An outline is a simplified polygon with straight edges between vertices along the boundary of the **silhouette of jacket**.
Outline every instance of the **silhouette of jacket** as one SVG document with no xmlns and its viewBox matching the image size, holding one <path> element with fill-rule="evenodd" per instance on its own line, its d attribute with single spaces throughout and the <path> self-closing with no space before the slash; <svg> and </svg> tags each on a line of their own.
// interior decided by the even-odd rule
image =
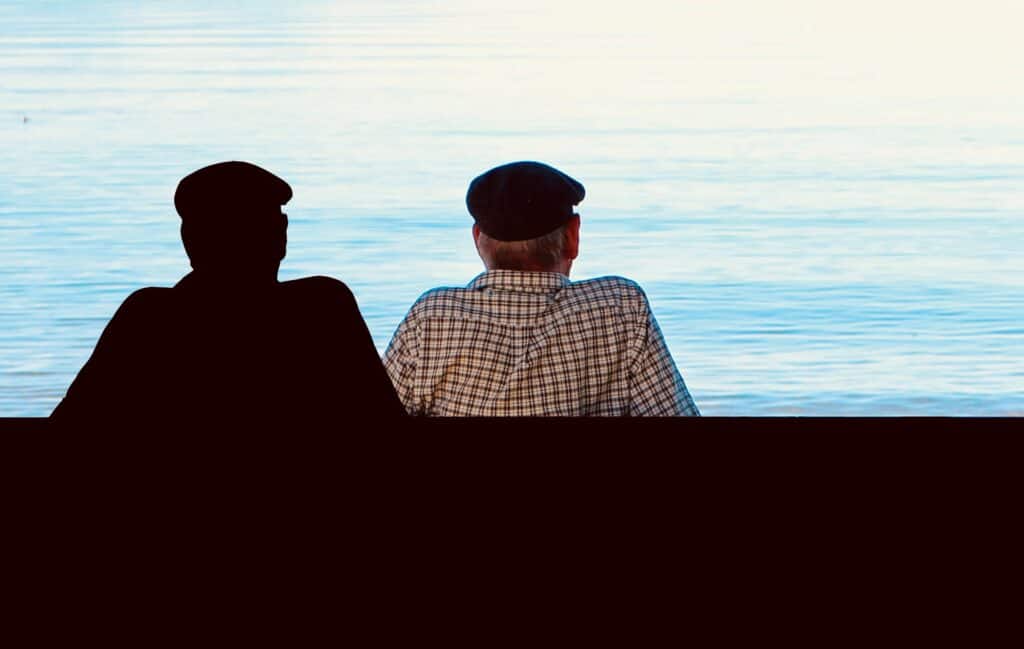
<svg viewBox="0 0 1024 649">
<path fill-rule="evenodd" d="M 350 289 L 341 281 L 320 276 L 241 289 L 195 270 L 172 288 L 144 288 L 127 297 L 102 334 L 94 351 L 51 416 L 56 420 L 120 420 L 124 418 L 153 423 L 230 420 L 263 424 L 298 419 L 339 421 L 404 415 L 404 410 L 385 371 Z"/>
</svg>

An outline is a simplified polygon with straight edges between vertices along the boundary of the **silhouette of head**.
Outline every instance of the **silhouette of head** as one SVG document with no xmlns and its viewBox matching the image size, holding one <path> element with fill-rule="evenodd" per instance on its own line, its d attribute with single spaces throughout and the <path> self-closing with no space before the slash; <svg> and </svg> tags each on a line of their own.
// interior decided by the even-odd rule
<svg viewBox="0 0 1024 649">
<path fill-rule="evenodd" d="M 186 252 L 194 269 L 206 273 L 236 277 L 265 278 L 271 275 L 275 278 L 280 263 L 286 252 L 287 217 L 280 208 L 292 198 L 292 188 L 282 179 L 259 167 L 246 162 L 228 161 L 207 166 L 190 174 L 180 181 L 174 196 L 175 207 L 182 220 L 181 235 Z"/>
</svg>

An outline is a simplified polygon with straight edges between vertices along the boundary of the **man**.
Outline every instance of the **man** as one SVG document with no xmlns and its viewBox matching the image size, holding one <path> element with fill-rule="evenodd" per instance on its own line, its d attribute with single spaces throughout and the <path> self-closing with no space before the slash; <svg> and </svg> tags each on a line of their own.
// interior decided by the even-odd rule
<svg viewBox="0 0 1024 649">
<path fill-rule="evenodd" d="M 332 421 L 405 414 L 384 369 L 350 289 L 340 281 L 326 277 L 311 277 L 279 283 L 278 268 L 286 252 L 287 216 L 280 209 L 292 196 L 291 187 L 283 180 L 254 164 L 232 161 L 207 166 L 185 177 L 178 185 L 173 201 L 181 219 L 181 236 L 193 270 L 172 288 L 144 288 L 127 297 L 104 331 L 91 356 L 52 415 L 55 419 L 116 421 L 125 418 L 144 422 L 232 420 L 263 424 L 292 419 L 328 418 Z"/>
<path fill-rule="evenodd" d="M 584 187 L 566 174 L 539 162 L 515 162 L 491 170 L 471 181 L 466 204 L 475 221 L 471 233 L 486 270 L 465 288 L 438 288 L 421 295 L 400 324 L 385 354 L 385 366 L 408 413 L 449 416 L 500 416 L 699 415 L 674 363 L 641 288 L 630 280 L 612 276 L 570 283 L 568 277 L 579 246 L 579 216 L 572 208 L 584 199 Z"/>
</svg>

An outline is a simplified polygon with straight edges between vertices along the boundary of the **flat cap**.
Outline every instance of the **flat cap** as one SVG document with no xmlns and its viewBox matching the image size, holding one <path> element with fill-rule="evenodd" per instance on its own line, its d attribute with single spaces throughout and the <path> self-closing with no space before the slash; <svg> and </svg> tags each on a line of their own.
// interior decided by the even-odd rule
<svg viewBox="0 0 1024 649">
<path fill-rule="evenodd" d="M 285 204 L 292 198 L 292 189 L 283 179 L 253 164 L 239 161 L 228 161 L 214 164 L 200 169 L 188 175 L 179 182 L 174 197 L 175 208 L 182 219 L 205 212 L 232 207 L 280 206 Z"/>
<path fill-rule="evenodd" d="M 583 185 L 563 172 L 543 163 L 531 161 L 519 161 L 496 167 L 475 178 L 470 184 L 466 198 L 467 208 L 481 230 L 490 237 L 503 241 L 517 241 L 536 238 L 549 233 L 566 223 L 574 214 L 573 207 L 583 200 L 585 193 Z"/>
</svg>

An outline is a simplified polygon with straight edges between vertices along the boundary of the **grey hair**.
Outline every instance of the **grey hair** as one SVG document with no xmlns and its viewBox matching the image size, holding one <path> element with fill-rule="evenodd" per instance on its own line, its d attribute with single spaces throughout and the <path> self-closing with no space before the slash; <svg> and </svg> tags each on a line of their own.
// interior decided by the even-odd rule
<svg viewBox="0 0 1024 649">
<path fill-rule="evenodd" d="M 514 241 L 501 241 L 490 237 L 480 231 L 477 243 L 480 255 L 489 269 L 516 270 L 551 270 L 562 260 L 567 244 L 567 224 L 547 234 L 533 239 Z"/>
</svg>

